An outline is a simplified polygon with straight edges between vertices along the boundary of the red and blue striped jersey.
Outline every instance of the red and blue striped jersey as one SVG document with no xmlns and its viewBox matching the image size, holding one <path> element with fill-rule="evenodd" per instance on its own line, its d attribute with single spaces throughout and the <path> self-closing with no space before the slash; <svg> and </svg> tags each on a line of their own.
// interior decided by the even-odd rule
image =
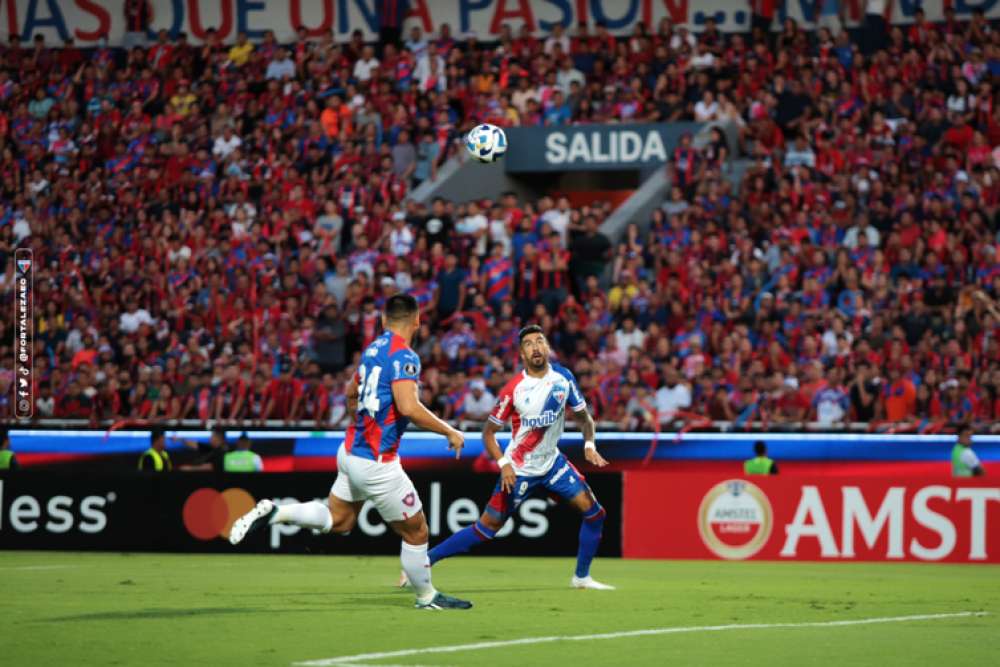
<svg viewBox="0 0 1000 667">
<path fill-rule="evenodd" d="M 345 438 L 345 448 L 348 453 L 375 461 L 380 455 L 395 454 L 409 420 L 399 414 L 394 404 L 392 389 L 393 383 L 400 381 L 419 381 L 421 367 L 418 355 L 408 347 L 403 338 L 388 330 L 376 338 L 364 351 L 361 362 L 355 374 L 358 391 L 357 414 L 347 430 Z"/>
<path fill-rule="evenodd" d="M 499 302 L 510 298 L 513 286 L 513 266 L 510 260 L 505 257 L 488 261 L 483 267 L 486 275 L 486 297 L 492 302 Z"/>
<path fill-rule="evenodd" d="M 419 307 L 422 311 L 428 307 L 433 301 L 434 297 L 434 292 L 437 288 L 437 283 L 432 281 L 414 285 L 408 293 L 416 299 Z"/>
</svg>

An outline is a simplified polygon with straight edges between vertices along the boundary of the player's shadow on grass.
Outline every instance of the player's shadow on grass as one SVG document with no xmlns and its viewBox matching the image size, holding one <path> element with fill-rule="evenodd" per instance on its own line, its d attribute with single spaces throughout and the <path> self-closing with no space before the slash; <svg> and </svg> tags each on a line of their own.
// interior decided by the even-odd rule
<svg viewBox="0 0 1000 667">
<path fill-rule="evenodd" d="M 336 606 L 357 607 L 361 606 L 372 607 L 390 607 L 413 606 L 413 592 L 408 589 L 398 589 L 391 592 L 353 593 L 351 597 L 340 598 L 336 600 Z M 556 591 L 568 591 L 566 587 L 534 587 L 528 588 L 497 587 L 493 588 L 464 589 L 454 591 L 461 596 L 481 594 L 537 593 Z"/>
<path fill-rule="evenodd" d="M 546 586 L 524 587 L 520 588 L 499 586 L 490 588 L 468 588 L 454 589 L 456 595 L 477 594 L 485 594 L 500 593 L 504 594 L 511 593 L 567 592 L 575 592 L 569 586 Z"/>
<path fill-rule="evenodd" d="M 254 608 L 239 607 L 223 607 L 218 608 L 190 608 L 182 609 L 160 608 L 124 611 L 97 612 L 84 614 L 40 619 L 40 622 L 69 622 L 115 620 L 130 620 L 178 618 L 235 614 L 272 613 L 316 613 L 316 608 L 288 609 Z"/>
<path fill-rule="evenodd" d="M 335 607 L 378 607 L 382 608 L 389 607 L 398 608 L 413 607 L 413 600 L 412 596 L 401 597 L 399 594 L 375 594 L 362 597 L 358 597 L 342 598 L 336 601 Z"/>
</svg>

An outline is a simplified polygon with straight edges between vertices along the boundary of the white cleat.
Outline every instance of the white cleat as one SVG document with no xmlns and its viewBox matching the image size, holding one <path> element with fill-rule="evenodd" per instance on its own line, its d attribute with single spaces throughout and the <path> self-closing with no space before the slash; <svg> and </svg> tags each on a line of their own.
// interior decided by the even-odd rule
<svg viewBox="0 0 1000 667">
<path fill-rule="evenodd" d="M 232 545 L 238 545 L 247 535 L 268 525 L 270 518 L 276 513 L 277 508 L 271 500 L 267 499 L 263 499 L 257 503 L 255 507 L 234 522 L 230 530 L 229 540 Z"/>
<path fill-rule="evenodd" d="M 401 571 L 399 579 L 397 585 L 401 589 L 409 587 L 410 583 L 406 574 L 405 571 Z"/>
<path fill-rule="evenodd" d="M 574 575 L 571 581 L 572 587 L 579 589 L 604 590 L 617 590 L 614 586 L 602 583 L 595 580 L 589 576 L 581 578 Z"/>
</svg>

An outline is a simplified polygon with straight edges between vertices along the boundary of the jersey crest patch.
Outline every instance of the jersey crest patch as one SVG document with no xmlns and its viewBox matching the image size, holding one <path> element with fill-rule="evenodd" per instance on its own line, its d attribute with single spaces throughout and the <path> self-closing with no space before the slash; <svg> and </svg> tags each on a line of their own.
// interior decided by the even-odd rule
<svg viewBox="0 0 1000 667">
<path fill-rule="evenodd" d="M 566 396 L 566 390 L 561 386 L 556 386 L 551 394 L 552 398 L 555 402 L 559 404 L 563 404 L 565 400 Z"/>
</svg>

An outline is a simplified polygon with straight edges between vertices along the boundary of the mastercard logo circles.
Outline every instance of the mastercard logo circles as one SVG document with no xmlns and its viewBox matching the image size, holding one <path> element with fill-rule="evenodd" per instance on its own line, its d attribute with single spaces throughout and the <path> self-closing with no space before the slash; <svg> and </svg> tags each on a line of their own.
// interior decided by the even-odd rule
<svg viewBox="0 0 1000 667">
<path fill-rule="evenodd" d="M 211 488 L 202 488 L 193 492 L 185 502 L 182 511 L 182 516 L 185 527 L 193 537 L 205 541 L 219 538 L 228 539 L 231 527 L 236 520 L 255 506 L 255 500 L 248 492 L 240 488 L 230 488 L 221 492 Z"/>
</svg>

